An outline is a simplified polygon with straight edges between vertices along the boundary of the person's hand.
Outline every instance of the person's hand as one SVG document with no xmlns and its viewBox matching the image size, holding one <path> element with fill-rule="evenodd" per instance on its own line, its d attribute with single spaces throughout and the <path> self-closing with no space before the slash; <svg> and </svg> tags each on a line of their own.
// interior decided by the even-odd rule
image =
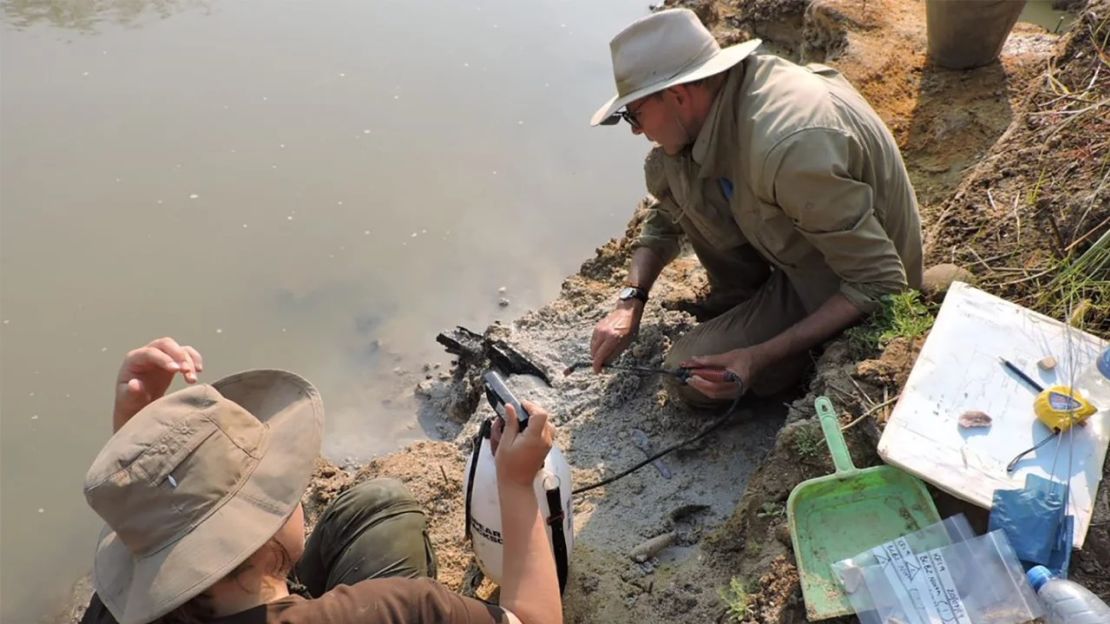
<svg viewBox="0 0 1110 624">
<path fill-rule="evenodd" d="M 600 373 L 603 366 L 617 356 L 627 348 L 632 341 L 638 329 L 643 312 L 643 303 L 638 300 L 621 301 L 616 308 L 596 325 L 592 336 L 590 349 L 594 373 Z"/>
<path fill-rule="evenodd" d="M 530 489 L 537 473 L 542 467 L 545 459 L 552 446 L 554 435 L 554 427 L 549 421 L 549 414 L 541 407 L 531 401 L 523 401 L 522 405 L 528 411 L 529 417 L 527 428 L 521 434 L 515 409 L 510 405 L 505 405 L 506 417 L 503 421 L 500 417 L 494 421 L 492 437 L 499 438 L 495 459 L 498 483 L 526 486 Z"/>
<path fill-rule="evenodd" d="M 751 382 L 764 366 L 757 354 L 752 348 L 740 348 L 717 355 L 696 356 L 679 364 L 683 367 L 691 369 L 691 376 L 686 383 L 710 399 L 734 399 L 744 393 L 749 387 Z"/>
<path fill-rule="evenodd" d="M 118 430 L 129 419 L 147 405 L 163 396 L 177 373 L 181 373 L 187 383 L 192 384 L 197 381 L 199 373 L 203 371 L 203 360 L 199 352 L 191 346 L 182 346 L 171 337 L 163 337 L 127 353 L 117 376 L 115 391 L 115 405 L 113 417 L 114 428 Z"/>
</svg>

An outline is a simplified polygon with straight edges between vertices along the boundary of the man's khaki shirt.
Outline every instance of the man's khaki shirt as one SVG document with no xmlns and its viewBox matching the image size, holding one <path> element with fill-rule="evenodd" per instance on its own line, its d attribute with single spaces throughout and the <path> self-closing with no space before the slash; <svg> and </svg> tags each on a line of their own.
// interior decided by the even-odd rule
<svg viewBox="0 0 1110 624">
<path fill-rule="evenodd" d="M 893 136 L 867 102 L 834 70 L 817 65 L 803 67 L 773 56 L 757 54 L 730 71 L 693 146 L 673 158 L 656 148 L 644 165 L 648 189 L 655 199 L 636 245 L 651 247 L 668 262 L 677 254 L 682 236 L 688 237 L 715 287 L 750 289 L 753 279 L 761 281 L 766 275 L 750 276 L 756 255 L 785 273 L 810 313 L 838 290 L 862 312 L 874 311 L 881 296 L 920 286 L 922 271 L 921 229 L 914 191 Z"/>
</svg>

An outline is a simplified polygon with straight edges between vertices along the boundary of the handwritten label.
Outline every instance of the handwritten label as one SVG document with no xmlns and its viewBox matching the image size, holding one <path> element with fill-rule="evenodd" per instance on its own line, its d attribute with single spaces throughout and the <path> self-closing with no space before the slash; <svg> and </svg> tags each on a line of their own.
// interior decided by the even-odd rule
<svg viewBox="0 0 1110 624">
<path fill-rule="evenodd" d="M 939 548 L 920 554 L 914 553 L 905 538 L 900 538 L 874 548 L 871 550 L 889 583 L 898 606 L 909 619 L 907 624 L 972 624 L 963 601 L 959 594 L 949 571 L 949 567 Z"/>
</svg>

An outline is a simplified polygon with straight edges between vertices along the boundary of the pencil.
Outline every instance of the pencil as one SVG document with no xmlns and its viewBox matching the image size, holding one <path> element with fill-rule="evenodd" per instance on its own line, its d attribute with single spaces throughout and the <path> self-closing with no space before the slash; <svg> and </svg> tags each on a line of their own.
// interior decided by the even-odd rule
<svg viewBox="0 0 1110 624">
<path fill-rule="evenodd" d="M 1004 358 L 999 357 L 1000 362 L 1009 370 L 1015 374 L 1028 385 L 1038 392 L 1043 392 L 1044 388 L 1039 384 L 1023 372 L 1013 364 Z"/>
</svg>

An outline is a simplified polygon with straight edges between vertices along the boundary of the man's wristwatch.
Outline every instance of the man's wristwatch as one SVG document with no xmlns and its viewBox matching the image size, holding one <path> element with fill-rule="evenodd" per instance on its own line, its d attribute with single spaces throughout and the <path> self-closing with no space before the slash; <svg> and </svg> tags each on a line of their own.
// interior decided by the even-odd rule
<svg viewBox="0 0 1110 624">
<path fill-rule="evenodd" d="M 646 304 L 648 297 L 648 292 L 644 289 L 634 286 L 626 286 L 620 290 L 618 296 L 619 300 L 624 301 L 635 299 L 640 301 Z"/>
</svg>

